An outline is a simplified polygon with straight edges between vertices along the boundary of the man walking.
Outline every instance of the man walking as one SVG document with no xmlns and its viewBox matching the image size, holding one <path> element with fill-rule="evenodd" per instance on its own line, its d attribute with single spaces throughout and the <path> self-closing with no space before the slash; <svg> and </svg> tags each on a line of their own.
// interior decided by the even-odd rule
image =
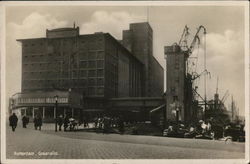
<svg viewBox="0 0 250 164">
<path fill-rule="evenodd" d="M 66 133 L 67 129 L 69 122 L 69 118 L 67 114 L 64 119 L 64 130 Z"/>
<path fill-rule="evenodd" d="M 28 125 L 28 120 L 29 120 L 27 116 L 24 115 L 22 119 L 23 128 L 26 128 L 27 123 Z"/>
<path fill-rule="evenodd" d="M 42 122 L 42 118 L 39 116 L 41 115 L 37 116 L 34 118 L 34 123 L 35 129 L 36 131 L 38 127 L 40 131 L 41 130 Z"/>
<path fill-rule="evenodd" d="M 63 116 L 61 114 L 58 119 L 59 130 L 60 132 L 64 121 L 63 119 Z"/>
<path fill-rule="evenodd" d="M 14 132 L 17 126 L 18 119 L 15 113 L 14 113 L 9 117 L 9 121 L 11 128 L 12 126 L 12 131 Z"/>
</svg>

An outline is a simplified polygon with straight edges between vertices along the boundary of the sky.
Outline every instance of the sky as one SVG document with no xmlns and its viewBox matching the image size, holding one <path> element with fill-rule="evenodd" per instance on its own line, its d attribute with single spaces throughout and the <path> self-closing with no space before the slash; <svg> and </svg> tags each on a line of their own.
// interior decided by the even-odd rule
<svg viewBox="0 0 250 164">
<path fill-rule="evenodd" d="M 198 56 L 197 73 L 204 71 L 204 54 L 206 51 L 206 65 L 207 69 L 210 73 L 211 77 L 207 76 L 207 98 L 212 99 L 216 89 L 216 84 L 217 78 L 219 76 L 218 89 L 221 99 L 228 89 L 230 95 L 225 102 L 227 108 L 232 96 L 240 110 L 240 115 L 244 115 L 244 87 L 245 83 L 244 74 L 244 8 L 240 6 L 139 6 L 97 6 L 10 6 L 6 8 L 6 96 L 9 97 L 14 94 L 21 91 L 21 44 L 15 40 L 18 39 L 44 37 L 47 29 L 66 27 L 73 27 L 74 21 L 80 28 L 80 34 L 87 34 L 97 32 L 107 32 L 118 39 L 122 39 L 122 30 L 129 29 L 129 23 L 148 21 L 153 30 L 153 54 L 165 71 L 166 65 L 166 61 L 164 58 L 164 47 L 179 41 L 185 25 L 190 28 L 190 35 L 188 41 L 191 41 L 199 26 L 202 25 L 207 29 L 206 40 L 206 47 L 204 43 L 205 38 L 201 30 L 201 44 L 199 49 L 196 47 L 193 52 L 193 56 Z M 194 83 L 199 87 L 198 92 L 204 96 L 204 75 Z"/>
</svg>

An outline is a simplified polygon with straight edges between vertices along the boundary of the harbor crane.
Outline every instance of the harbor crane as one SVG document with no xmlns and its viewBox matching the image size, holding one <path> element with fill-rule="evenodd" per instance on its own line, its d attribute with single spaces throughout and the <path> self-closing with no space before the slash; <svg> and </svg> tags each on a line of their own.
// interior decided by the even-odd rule
<svg viewBox="0 0 250 164">
<path fill-rule="evenodd" d="M 198 78 L 200 78 L 203 74 L 204 76 L 204 95 L 203 99 L 201 95 L 197 93 L 196 89 L 194 90 L 194 94 L 195 94 L 202 99 L 203 103 L 201 104 L 205 106 L 205 110 L 207 109 L 207 105 L 206 88 L 206 79 L 208 74 L 211 79 L 210 71 L 209 73 L 207 69 L 206 68 L 206 36 L 207 32 L 206 28 L 202 25 L 199 26 L 190 45 L 188 45 L 188 37 L 190 34 L 189 29 L 186 24 L 186 26 L 184 28 L 183 32 L 179 41 L 179 46 L 180 46 L 182 51 L 187 55 L 187 64 L 186 62 L 187 73 L 191 75 L 191 79 L 192 83 Z M 203 33 L 204 37 L 203 36 L 204 42 L 203 41 L 204 47 L 204 69 L 201 73 L 197 73 L 196 69 L 197 67 L 198 54 L 197 57 L 192 57 L 191 56 L 196 46 L 198 46 L 198 50 L 201 43 L 200 34 L 200 33 L 203 29 Z M 193 59 L 194 58 L 196 60 L 196 64 L 192 63 L 190 67 L 189 65 L 189 60 Z M 195 69 L 191 69 L 191 67 L 194 67 L 195 65 Z"/>
</svg>

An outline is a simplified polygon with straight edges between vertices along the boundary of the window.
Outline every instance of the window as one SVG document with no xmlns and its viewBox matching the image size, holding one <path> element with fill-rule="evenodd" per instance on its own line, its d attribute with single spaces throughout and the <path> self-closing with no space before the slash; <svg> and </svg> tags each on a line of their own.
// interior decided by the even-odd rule
<svg viewBox="0 0 250 164">
<path fill-rule="evenodd" d="M 88 64 L 89 64 L 89 68 L 95 68 L 96 66 L 96 61 L 89 61 Z"/>
<path fill-rule="evenodd" d="M 103 77 L 104 75 L 104 70 L 103 69 L 99 69 L 98 71 L 97 69 L 97 76 L 99 77 Z"/>
<path fill-rule="evenodd" d="M 97 54 L 96 59 L 104 59 L 104 52 L 102 51 L 98 51 Z"/>
<path fill-rule="evenodd" d="M 173 96 L 173 101 L 178 101 L 178 96 Z"/>
<path fill-rule="evenodd" d="M 96 82 L 95 84 L 95 79 L 93 78 L 89 79 L 88 80 L 88 85 L 91 86 L 95 86 Z"/>
<path fill-rule="evenodd" d="M 89 95 L 95 95 L 95 88 L 93 87 L 89 87 L 88 90 Z"/>
<path fill-rule="evenodd" d="M 73 71 L 72 74 L 73 72 L 73 78 L 77 78 L 77 71 Z"/>
<path fill-rule="evenodd" d="M 97 68 L 103 68 L 104 66 L 104 61 L 102 60 L 98 61 L 97 62 Z"/>
<path fill-rule="evenodd" d="M 81 70 L 80 75 L 82 77 L 87 77 L 87 71 L 85 70 Z"/>
<path fill-rule="evenodd" d="M 79 55 L 80 60 L 87 60 L 88 57 L 86 52 L 81 52 Z"/>
<path fill-rule="evenodd" d="M 88 66 L 88 65 L 87 61 L 81 61 L 80 63 L 80 67 L 83 68 L 87 68 Z"/>
<path fill-rule="evenodd" d="M 176 89 L 175 87 L 171 87 L 171 93 L 175 93 Z"/>
<path fill-rule="evenodd" d="M 97 95 L 103 95 L 104 93 L 104 88 L 100 87 L 98 87 L 97 90 Z"/>
<path fill-rule="evenodd" d="M 179 69 L 179 65 L 180 65 L 178 56 L 175 60 L 175 69 Z"/>
<path fill-rule="evenodd" d="M 177 83 L 179 83 L 179 78 L 177 76 L 175 79 L 176 84 Z"/>
<path fill-rule="evenodd" d="M 179 64 L 175 63 L 175 69 L 179 70 L 177 69 L 179 69 Z"/>
<path fill-rule="evenodd" d="M 97 81 L 97 85 L 99 86 L 103 86 L 104 84 L 104 79 L 102 78 L 98 78 Z"/>
<path fill-rule="evenodd" d="M 96 70 L 89 70 L 88 73 L 88 77 L 95 77 L 96 75 Z"/>
<path fill-rule="evenodd" d="M 96 55 L 95 51 L 93 52 L 89 52 L 88 55 L 88 59 L 92 60 L 95 59 L 96 59 Z"/>
<path fill-rule="evenodd" d="M 88 84 L 87 83 L 85 79 L 81 79 L 80 81 L 80 85 L 84 87 Z"/>
</svg>

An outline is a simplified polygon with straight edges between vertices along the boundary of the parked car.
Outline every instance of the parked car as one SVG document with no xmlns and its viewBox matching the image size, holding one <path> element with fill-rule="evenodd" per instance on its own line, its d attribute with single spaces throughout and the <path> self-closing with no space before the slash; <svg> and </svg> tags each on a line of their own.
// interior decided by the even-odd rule
<svg viewBox="0 0 250 164">
<path fill-rule="evenodd" d="M 184 135 L 187 131 L 188 133 L 187 129 L 184 128 L 184 125 L 180 124 L 181 125 L 173 126 L 169 126 L 167 130 L 166 128 L 163 132 L 163 136 L 169 137 L 184 138 Z"/>
</svg>

